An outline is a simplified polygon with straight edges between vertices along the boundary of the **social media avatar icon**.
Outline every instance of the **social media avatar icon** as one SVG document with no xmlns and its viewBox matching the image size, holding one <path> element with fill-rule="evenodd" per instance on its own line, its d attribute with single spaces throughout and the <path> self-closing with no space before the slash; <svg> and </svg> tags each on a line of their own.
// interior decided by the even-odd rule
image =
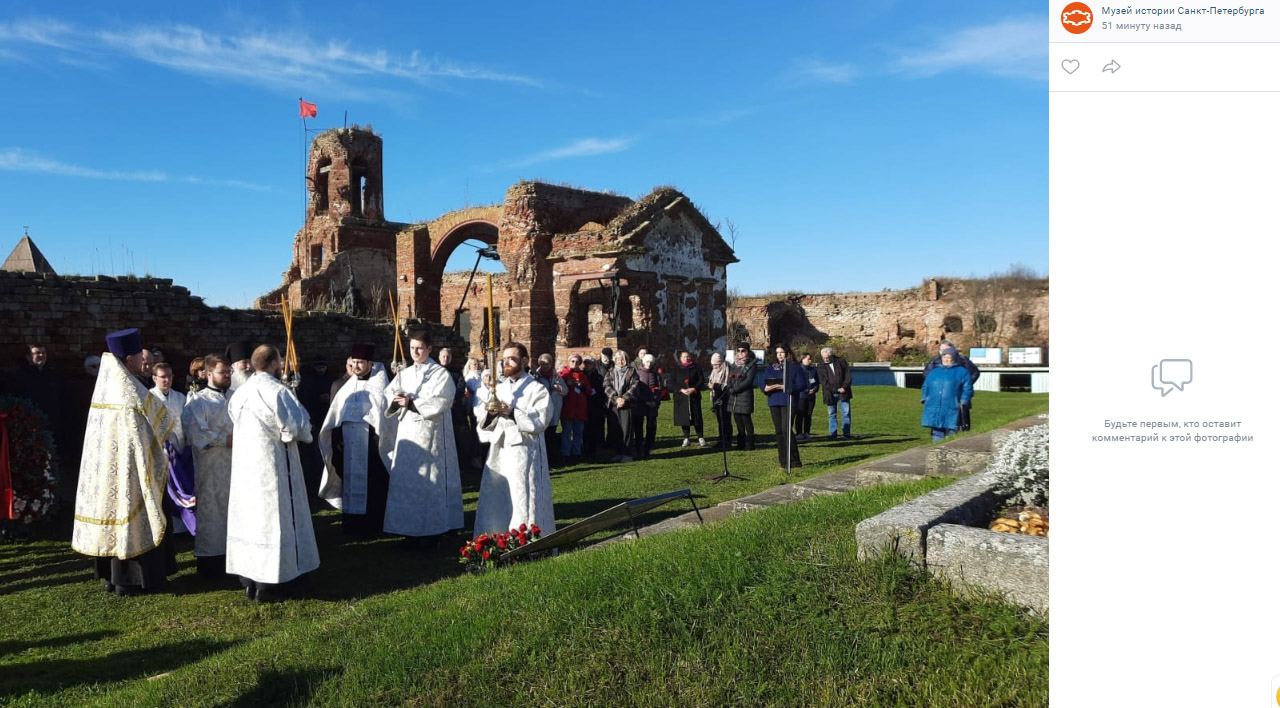
<svg viewBox="0 0 1280 708">
<path fill-rule="evenodd" d="M 1073 34 L 1081 34 L 1087 31 L 1092 26 L 1093 18 L 1093 13 L 1090 7 L 1082 2 L 1072 2 L 1063 9 L 1061 15 L 1061 22 L 1064 29 Z"/>
<path fill-rule="evenodd" d="M 1164 359 L 1151 368 L 1151 387 L 1161 391 L 1162 398 L 1175 389 L 1183 391 L 1186 384 L 1192 383 L 1192 361 L 1188 359 Z"/>
</svg>

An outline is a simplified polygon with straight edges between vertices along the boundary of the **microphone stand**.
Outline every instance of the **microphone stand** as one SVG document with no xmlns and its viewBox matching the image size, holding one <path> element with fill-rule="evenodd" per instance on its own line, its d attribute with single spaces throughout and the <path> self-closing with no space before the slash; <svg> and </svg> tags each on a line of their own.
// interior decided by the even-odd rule
<svg viewBox="0 0 1280 708">
<path fill-rule="evenodd" d="M 788 478 L 792 476 L 792 459 L 791 454 L 793 442 L 792 437 L 793 433 L 792 404 L 793 399 L 788 367 L 789 363 L 789 356 L 783 358 L 783 372 L 784 392 L 787 393 L 787 415 L 785 441 L 787 449 L 786 456 L 786 464 L 785 471 Z"/>
<path fill-rule="evenodd" d="M 719 441 L 722 452 L 723 466 L 722 473 L 715 475 L 704 475 L 703 479 L 716 483 L 729 479 L 733 479 L 741 481 L 748 481 L 744 478 L 730 473 L 727 459 L 728 443 L 724 428 L 724 409 L 727 405 L 727 383 L 723 385 L 721 394 L 715 398 L 721 401 L 721 408 L 716 412 L 719 431 Z M 717 409 L 713 399 L 713 411 Z"/>
</svg>

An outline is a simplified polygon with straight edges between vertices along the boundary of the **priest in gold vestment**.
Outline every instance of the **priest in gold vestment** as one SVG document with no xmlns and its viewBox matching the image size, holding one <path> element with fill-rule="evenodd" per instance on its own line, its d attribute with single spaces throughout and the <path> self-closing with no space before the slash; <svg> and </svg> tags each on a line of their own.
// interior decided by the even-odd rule
<svg viewBox="0 0 1280 708">
<path fill-rule="evenodd" d="M 159 589 L 177 568 L 166 532 L 168 520 L 162 505 L 168 471 L 163 445 L 176 423 L 162 400 L 149 394 L 139 377 L 143 375 L 145 362 L 140 331 L 129 329 L 107 335 L 108 352 L 103 354 L 89 412 L 75 506 L 72 546 L 75 551 L 94 557 L 94 576 L 105 581 L 105 590 L 124 596 Z"/>
</svg>

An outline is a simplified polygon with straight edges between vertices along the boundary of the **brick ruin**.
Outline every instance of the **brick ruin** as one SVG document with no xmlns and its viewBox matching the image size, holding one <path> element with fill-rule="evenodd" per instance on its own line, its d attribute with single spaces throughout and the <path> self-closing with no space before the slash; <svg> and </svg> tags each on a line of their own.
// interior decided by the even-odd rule
<svg viewBox="0 0 1280 708">
<path fill-rule="evenodd" d="M 1047 350 L 1049 339 L 1049 284 L 1047 279 L 996 277 L 985 279 L 930 279 L 914 289 L 865 293 L 825 294 L 789 294 L 773 296 L 734 296 L 729 311 L 731 337 L 747 339 L 759 348 L 771 342 L 784 341 L 813 346 L 832 342 L 839 347 L 864 349 L 881 361 L 919 353 L 935 353 L 938 342 L 944 338 L 951 340 L 964 351 L 971 347 L 1040 346 Z"/>
<path fill-rule="evenodd" d="M 47 346 L 50 367 L 67 375 L 82 376 L 84 357 L 104 353 L 106 333 L 130 327 L 140 327 L 146 345 L 163 347 L 170 362 L 185 371 L 192 357 L 214 352 L 222 353 L 227 345 L 239 341 L 276 344 L 283 351 L 286 339 L 282 316 L 277 312 L 207 307 L 201 299 L 168 279 L 65 276 L 27 272 L 0 272 L 0 368 L 12 368 L 24 362 L 28 342 Z M 293 330 L 296 351 L 303 366 L 319 355 L 340 365 L 354 343 L 373 343 L 379 360 L 389 361 L 394 343 L 391 323 L 333 313 L 295 311 Z M 436 324 L 414 321 L 407 326 L 428 329 L 436 346 L 465 346 L 451 330 Z M 341 365 L 330 368 L 341 373 Z"/>
<path fill-rule="evenodd" d="M 297 309 L 311 309 L 338 300 L 354 280 L 367 307 L 376 307 L 394 292 L 399 315 L 452 325 L 470 273 L 445 273 L 445 265 L 454 250 L 470 239 L 494 247 L 507 273 L 494 276 L 494 316 L 499 340 L 527 342 L 532 354 L 553 353 L 562 359 L 574 351 L 596 351 L 605 346 L 632 351 L 640 345 L 662 353 L 687 348 L 703 359 L 726 346 L 727 266 L 739 260 L 717 231 L 683 193 L 665 186 L 636 201 L 622 196 L 536 182 L 521 182 L 509 188 L 501 204 L 460 209 L 426 222 L 407 224 L 385 220 L 382 197 L 382 139 L 367 128 L 331 129 L 313 140 L 308 165 L 309 206 L 306 220 L 294 239 L 293 258 L 280 287 L 258 299 L 258 308 L 274 308 L 284 296 Z M 458 315 L 459 329 L 474 353 L 484 349 L 489 308 L 484 275 L 480 273 L 467 293 L 466 305 Z"/>
</svg>

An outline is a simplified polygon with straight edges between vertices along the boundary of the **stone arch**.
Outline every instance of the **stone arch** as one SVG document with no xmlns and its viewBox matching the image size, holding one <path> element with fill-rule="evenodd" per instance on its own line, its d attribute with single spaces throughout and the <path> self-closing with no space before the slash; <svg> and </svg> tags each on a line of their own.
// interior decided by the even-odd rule
<svg viewBox="0 0 1280 708">
<path fill-rule="evenodd" d="M 475 218 L 461 221 L 450 226 L 442 236 L 432 239 L 429 267 L 426 271 L 424 287 L 427 291 L 426 306 L 423 311 L 423 316 L 445 324 L 451 323 L 457 303 L 443 303 L 440 299 L 440 289 L 447 262 L 455 250 L 468 240 L 477 240 L 489 245 L 497 246 L 498 242 L 498 224 L 493 220 L 482 218 Z"/>
<path fill-rule="evenodd" d="M 803 339 L 815 343 L 827 341 L 827 336 L 815 328 L 808 318 L 803 308 L 794 304 L 775 301 L 766 307 L 767 319 L 766 326 L 767 344 L 784 343 L 790 344 L 794 341 Z"/>
</svg>

